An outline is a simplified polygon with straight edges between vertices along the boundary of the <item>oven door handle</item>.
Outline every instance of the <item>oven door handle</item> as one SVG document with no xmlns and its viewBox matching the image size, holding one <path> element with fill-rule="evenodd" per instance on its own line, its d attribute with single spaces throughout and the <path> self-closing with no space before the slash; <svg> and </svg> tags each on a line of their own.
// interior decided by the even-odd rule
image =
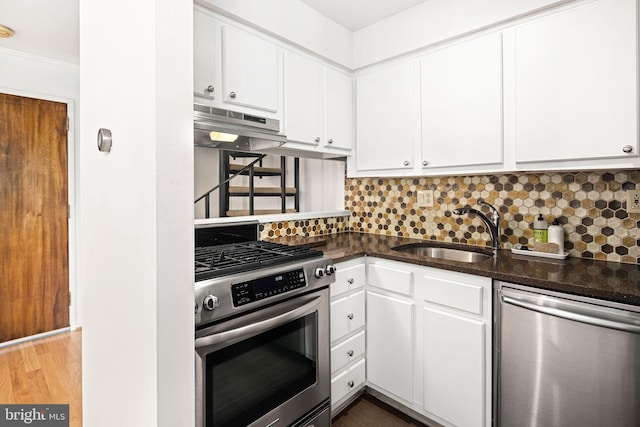
<svg viewBox="0 0 640 427">
<path fill-rule="evenodd" d="M 195 340 L 195 348 L 201 348 L 226 342 L 248 336 L 253 336 L 266 331 L 297 318 L 302 314 L 309 312 L 320 305 L 321 297 L 315 297 L 313 300 L 301 306 L 273 317 L 237 328 L 205 336 Z"/>
</svg>

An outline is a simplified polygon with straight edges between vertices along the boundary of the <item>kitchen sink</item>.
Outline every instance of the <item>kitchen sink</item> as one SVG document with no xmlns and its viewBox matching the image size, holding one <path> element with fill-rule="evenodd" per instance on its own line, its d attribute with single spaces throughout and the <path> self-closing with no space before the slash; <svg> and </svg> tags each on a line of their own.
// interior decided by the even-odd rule
<svg viewBox="0 0 640 427">
<path fill-rule="evenodd" d="M 434 246 L 432 244 L 422 243 L 412 243 L 391 248 L 392 250 L 424 257 L 469 263 L 475 263 L 485 261 L 493 257 L 489 253 L 472 250 L 460 249 L 456 249 Z"/>
</svg>

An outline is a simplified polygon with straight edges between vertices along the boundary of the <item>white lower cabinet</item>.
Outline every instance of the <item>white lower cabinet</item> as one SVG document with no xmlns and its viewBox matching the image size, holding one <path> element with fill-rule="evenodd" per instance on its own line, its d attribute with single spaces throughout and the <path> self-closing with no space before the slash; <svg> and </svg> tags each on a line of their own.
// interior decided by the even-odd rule
<svg viewBox="0 0 640 427">
<path fill-rule="evenodd" d="M 484 426 L 484 419 L 484 340 L 484 322 L 463 317 L 426 307 L 423 310 L 423 336 L 424 342 L 423 365 L 424 407 L 427 412 L 437 415 L 457 426 Z"/>
<path fill-rule="evenodd" d="M 489 278 L 371 257 L 366 257 L 366 277 L 364 259 L 354 260 L 339 264 L 336 283 L 332 284 L 331 320 L 332 360 L 332 411 L 338 409 L 366 385 L 403 406 L 446 427 L 489 427 L 491 423 L 491 368 L 492 364 L 491 299 L 492 282 Z M 361 320 L 363 312 L 366 292 L 366 324 Z"/>
<path fill-rule="evenodd" d="M 414 337 L 414 303 L 411 297 L 412 274 L 392 266 L 383 261 L 377 260 L 368 265 L 367 298 L 367 382 L 369 386 L 400 400 L 405 404 L 413 401 L 414 375 Z"/>
<path fill-rule="evenodd" d="M 417 402 L 425 415 L 447 426 L 466 427 L 487 427 L 491 425 L 491 297 L 492 281 L 488 278 L 430 268 L 421 268 L 420 274 L 416 275 L 415 298 L 417 309 L 416 359 L 420 365 L 416 370 L 422 374 L 416 379 L 420 397 Z"/>
<path fill-rule="evenodd" d="M 358 259 L 336 264 L 336 280 L 330 287 L 331 302 L 330 308 L 331 372 L 331 406 L 334 411 L 358 392 L 365 386 L 366 373 L 365 358 L 366 349 L 365 330 L 365 259 Z"/>
</svg>

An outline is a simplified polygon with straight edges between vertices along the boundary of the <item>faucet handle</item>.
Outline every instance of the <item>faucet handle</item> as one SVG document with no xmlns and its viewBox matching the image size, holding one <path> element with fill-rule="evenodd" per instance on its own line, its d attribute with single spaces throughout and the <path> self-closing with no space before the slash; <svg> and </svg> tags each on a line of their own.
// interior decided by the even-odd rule
<svg viewBox="0 0 640 427">
<path fill-rule="evenodd" d="M 499 212 L 496 207 L 491 204 L 487 202 L 483 199 L 479 199 L 478 202 L 481 206 L 482 205 L 489 207 L 493 212 L 492 213 L 493 221 L 498 227 L 499 225 L 500 217 Z"/>
</svg>

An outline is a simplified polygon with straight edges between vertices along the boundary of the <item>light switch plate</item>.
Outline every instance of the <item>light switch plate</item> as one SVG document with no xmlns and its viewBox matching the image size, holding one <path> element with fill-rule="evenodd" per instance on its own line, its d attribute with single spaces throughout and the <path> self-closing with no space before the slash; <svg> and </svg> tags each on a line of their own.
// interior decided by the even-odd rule
<svg viewBox="0 0 640 427">
<path fill-rule="evenodd" d="M 627 213 L 640 213 L 640 190 L 627 190 Z"/>
<path fill-rule="evenodd" d="M 433 190 L 418 190 L 417 193 L 417 201 L 418 207 L 422 208 L 429 207 L 433 207 L 434 205 L 434 194 Z"/>
</svg>

